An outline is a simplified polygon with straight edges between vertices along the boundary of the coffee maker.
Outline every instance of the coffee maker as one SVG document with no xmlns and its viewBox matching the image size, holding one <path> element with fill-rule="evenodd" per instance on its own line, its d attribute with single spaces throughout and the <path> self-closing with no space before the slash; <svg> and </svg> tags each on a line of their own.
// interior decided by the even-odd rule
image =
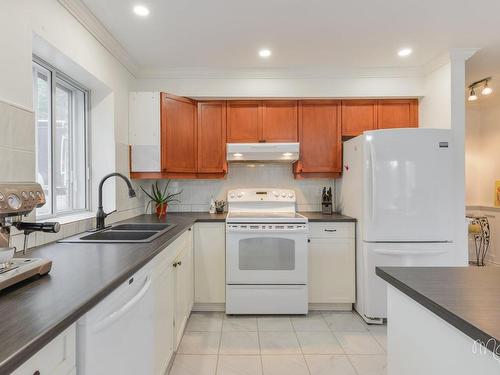
<svg viewBox="0 0 500 375">
<path fill-rule="evenodd" d="M 44 205 L 46 201 L 42 187 L 37 183 L 0 183 L 0 290 L 4 289 L 14 284 L 36 275 L 45 275 L 51 270 L 52 261 L 38 258 L 19 258 L 14 256 L 18 249 L 10 246 L 11 230 L 14 226 L 17 230 L 24 232 L 25 238 L 24 240 L 23 255 L 26 255 L 27 241 L 29 234 L 36 231 L 52 233 L 57 233 L 60 229 L 60 225 L 56 222 L 46 222 L 40 223 L 23 221 L 23 218 L 30 214 L 33 210 Z"/>
</svg>

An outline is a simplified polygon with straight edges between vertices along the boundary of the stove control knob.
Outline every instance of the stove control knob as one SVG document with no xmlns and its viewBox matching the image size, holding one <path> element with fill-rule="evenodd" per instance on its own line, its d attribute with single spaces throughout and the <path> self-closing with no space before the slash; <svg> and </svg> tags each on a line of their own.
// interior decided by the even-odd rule
<svg viewBox="0 0 500 375">
<path fill-rule="evenodd" d="M 30 193 L 29 191 L 29 195 L 31 199 L 35 199 L 35 194 L 32 190 Z"/>
<path fill-rule="evenodd" d="M 273 191 L 273 195 L 276 197 L 279 197 L 279 193 L 277 191 Z"/>
<path fill-rule="evenodd" d="M 237 194 L 237 198 L 242 198 L 243 194 L 242 192 L 238 192 Z"/>
<path fill-rule="evenodd" d="M 23 199 L 26 199 L 24 200 L 28 199 L 28 195 L 24 190 L 21 194 Z"/>
<path fill-rule="evenodd" d="M 282 192 L 281 195 L 284 199 L 286 197 L 286 193 L 284 192 Z"/>
<path fill-rule="evenodd" d="M 230 193 L 230 198 L 234 199 L 235 198 L 235 194 L 234 193 Z"/>
<path fill-rule="evenodd" d="M 289 194 L 288 192 L 288 197 L 291 198 L 295 197 L 294 196 L 294 195 L 291 191 Z"/>
</svg>

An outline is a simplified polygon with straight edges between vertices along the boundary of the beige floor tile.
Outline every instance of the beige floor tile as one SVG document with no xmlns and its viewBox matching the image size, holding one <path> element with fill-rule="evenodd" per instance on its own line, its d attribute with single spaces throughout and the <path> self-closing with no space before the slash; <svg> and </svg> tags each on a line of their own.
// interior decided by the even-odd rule
<svg viewBox="0 0 500 375">
<path fill-rule="evenodd" d="M 289 317 L 257 317 L 258 325 L 258 331 L 294 331 Z"/>
<path fill-rule="evenodd" d="M 369 332 L 335 332 L 336 337 L 340 343 L 346 354 L 383 354 L 384 350 L 377 342 Z"/>
<path fill-rule="evenodd" d="M 263 371 L 264 375 L 309 375 L 308 369 L 304 359 L 302 355 L 283 355 L 273 356 L 263 355 L 262 357 Z"/>
<path fill-rule="evenodd" d="M 186 331 L 195 332 L 217 332 L 221 331 L 223 318 L 223 313 L 192 313 L 189 319 L 186 327 Z"/>
<path fill-rule="evenodd" d="M 306 355 L 305 358 L 311 375 L 357 375 L 355 370 L 346 355 Z"/>
<path fill-rule="evenodd" d="M 359 375 L 386 375 L 386 355 L 352 355 L 348 357 L 354 366 L 358 374 Z"/>
<path fill-rule="evenodd" d="M 217 359 L 217 355 L 189 355 L 177 354 L 171 369 L 169 375 L 215 375 L 216 371 Z"/>
<path fill-rule="evenodd" d="M 295 332 L 260 332 L 259 335 L 261 354 L 300 354 L 301 350 L 295 334 Z"/>
<path fill-rule="evenodd" d="M 221 340 L 220 353 L 223 354 L 260 354 L 259 341 L 257 332 L 223 332 Z"/>
<path fill-rule="evenodd" d="M 368 326 L 356 313 L 346 312 L 335 312 L 331 313 L 324 313 L 323 315 L 331 330 L 335 332 L 350 331 L 358 331 L 360 332 L 367 331 Z"/>
<path fill-rule="evenodd" d="M 250 331 L 254 332 L 257 331 L 257 318 L 253 317 L 246 317 L 230 316 L 232 317 L 226 317 L 223 321 L 222 330 L 225 332 Z"/>
<path fill-rule="evenodd" d="M 303 354 L 344 354 L 343 350 L 338 341 L 330 331 L 325 332 L 297 332 L 297 337 Z"/>
<path fill-rule="evenodd" d="M 384 349 L 385 350 L 387 350 L 387 326 L 385 325 L 369 325 L 368 329 L 372 335 L 376 340 Z"/>
<path fill-rule="evenodd" d="M 218 354 L 219 347 L 219 343 L 221 334 L 217 332 L 185 332 L 178 349 L 178 354 Z"/>
<path fill-rule="evenodd" d="M 217 370 L 217 375 L 262 375 L 262 370 L 261 357 L 258 355 L 220 355 L 219 358 Z"/>
<path fill-rule="evenodd" d="M 321 314 L 310 314 L 309 316 L 299 317 L 291 317 L 292 324 L 296 332 L 297 331 L 329 331 L 329 326 L 323 318 Z"/>
</svg>

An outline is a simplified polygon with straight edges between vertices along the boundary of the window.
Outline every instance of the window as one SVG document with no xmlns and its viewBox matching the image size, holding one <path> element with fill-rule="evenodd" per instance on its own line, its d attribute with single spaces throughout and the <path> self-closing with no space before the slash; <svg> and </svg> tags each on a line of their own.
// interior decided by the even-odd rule
<svg viewBox="0 0 500 375">
<path fill-rule="evenodd" d="M 34 57 L 33 66 L 33 78 L 34 106 L 36 114 L 36 179 L 41 185 L 46 196 L 46 204 L 42 207 L 37 209 L 37 217 L 45 218 L 63 215 L 87 210 L 89 206 L 88 151 L 88 108 L 89 92 L 82 86 L 40 59 Z"/>
</svg>

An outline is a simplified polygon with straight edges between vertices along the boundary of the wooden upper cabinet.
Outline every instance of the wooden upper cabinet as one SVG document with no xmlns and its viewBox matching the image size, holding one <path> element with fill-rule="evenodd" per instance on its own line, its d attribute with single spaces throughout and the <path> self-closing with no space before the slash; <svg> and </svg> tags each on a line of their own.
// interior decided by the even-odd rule
<svg viewBox="0 0 500 375">
<path fill-rule="evenodd" d="M 207 102 L 198 102 L 198 109 L 198 173 L 225 173 L 227 169 L 226 158 L 226 101 L 209 101 Z"/>
<path fill-rule="evenodd" d="M 298 133 L 297 126 L 298 116 L 298 102 L 295 100 L 264 100 L 260 101 L 227 101 L 227 143 L 283 142 L 297 142 Z"/>
<path fill-rule="evenodd" d="M 305 100 L 299 102 L 299 126 L 300 160 L 296 165 L 295 174 L 308 173 L 340 173 L 342 169 L 341 138 L 341 102 L 337 100 Z"/>
<path fill-rule="evenodd" d="M 262 109 L 259 101 L 227 101 L 227 143 L 250 143 L 257 142 L 261 139 L 262 125 Z"/>
<path fill-rule="evenodd" d="M 413 127 L 418 127 L 418 99 L 387 99 L 378 101 L 378 111 L 377 119 L 378 129 L 402 128 Z"/>
<path fill-rule="evenodd" d="M 342 103 L 341 119 L 342 129 L 342 136 L 353 137 L 357 136 L 368 130 L 373 130 L 377 129 L 377 100 L 343 100 Z"/>
<path fill-rule="evenodd" d="M 298 102 L 295 100 L 271 100 L 271 101 L 262 101 L 262 114 L 263 118 L 262 125 L 262 131 L 261 140 L 268 142 L 297 142 L 298 132 Z"/>
<path fill-rule="evenodd" d="M 161 93 L 161 138 L 162 172 L 191 173 L 197 173 L 197 149 L 196 106 L 195 102 L 187 98 L 179 97 L 165 93 Z"/>
</svg>

